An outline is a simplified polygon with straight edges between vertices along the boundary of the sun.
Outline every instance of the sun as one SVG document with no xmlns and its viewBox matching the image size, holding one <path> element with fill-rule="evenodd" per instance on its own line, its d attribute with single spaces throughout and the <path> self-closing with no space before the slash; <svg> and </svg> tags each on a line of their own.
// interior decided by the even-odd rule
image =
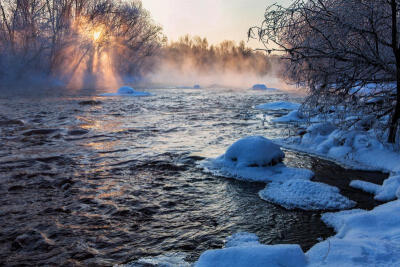
<svg viewBox="0 0 400 267">
<path fill-rule="evenodd" d="M 100 30 L 95 30 L 93 33 L 93 40 L 94 42 L 98 42 L 102 34 L 102 31 Z"/>
</svg>

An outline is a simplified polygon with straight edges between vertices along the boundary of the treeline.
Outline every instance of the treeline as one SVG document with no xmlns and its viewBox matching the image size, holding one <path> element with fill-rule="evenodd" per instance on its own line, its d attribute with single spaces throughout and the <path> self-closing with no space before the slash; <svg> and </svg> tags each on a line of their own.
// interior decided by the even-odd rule
<svg viewBox="0 0 400 267">
<path fill-rule="evenodd" d="M 134 77 L 138 76 L 152 68 L 153 61 L 148 59 L 160 49 L 164 39 L 161 28 L 153 23 L 149 13 L 142 6 L 141 1 L 131 0 L 122 1 L 102 0 L 0 0 L 0 80 L 18 81 L 30 75 L 34 76 L 39 75 L 51 76 L 68 80 L 79 74 L 81 80 L 85 76 L 89 77 L 100 68 L 105 72 L 112 72 Z"/>
<path fill-rule="evenodd" d="M 176 41 L 172 42 L 164 47 L 159 56 L 159 61 L 169 64 L 172 69 L 185 71 L 185 69 L 189 68 L 201 74 L 206 74 L 215 72 L 224 73 L 222 72 L 237 73 L 253 73 L 263 77 L 271 71 L 273 58 L 269 57 L 263 52 L 254 50 L 245 46 L 245 42 L 241 41 L 238 45 L 231 41 L 224 41 L 216 45 L 210 45 L 206 38 L 202 38 L 197 36 L 193 37 L 187 35 Z"/>
</svg>

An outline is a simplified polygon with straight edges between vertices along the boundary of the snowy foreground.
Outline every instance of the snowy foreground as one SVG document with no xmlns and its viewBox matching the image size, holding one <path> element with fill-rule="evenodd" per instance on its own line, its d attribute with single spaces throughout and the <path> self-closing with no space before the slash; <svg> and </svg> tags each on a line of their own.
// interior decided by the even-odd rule
<svg viewBox="0 0 400 267">
<path fill-rule="evenodd" d="M 309 118 L 314 124 L 307 127 L 302 136 L 293 137 L 279 141 L 283 146 L 330 159 L 349 167 L 367 170 L 377 170 L 390 173 L 390 177 L 382 185 L 378 185 L 364 181 L 352 181 L 350 185 L 375 195 L 375 199 L 382 201 L 392 201 L 381 205 L 369 211 L 359 209 L 328 213 L 322 214 L 322 220 L 336 230 L 336 235 L 315 245 L 304 254 L 298 245 L 280 245 L 270 246 L 259 244 L 255 236 L 247 233 L 237 234 L 230 238 L 225 248 L 217 250 L 204 251 L 195 266 L 400 266 L 400 215 L 400 154 L 387 144 L 380 143 L 372 130 L 365 130 L 362 120 L 347 131 L 340 130 L 331 124 L 321 121 L 317 118 Z M 287 208 L 297 207 L 310 209 L 316 204 L 322 203 L 311 199 L 318 199 L 320 194 L 326 196 L 337 190 L 326 185 L 311 182 L 307 179 L 292 179 L 286 175 L 287 180 L 275 179 L 258 194 L 266 200 L 277 203 Z M 266 110 L 277 110 L 279 105 L 284 110 L 294 110 L 287 115 L 273 121 L 280 123 L 304 123 L 305 119 L 295 107 L 288 104 L 276 103 L 268 103 L 261 107 Z M 214 160 L 214 165 L 209 164 L 209 169 L 221 175 L 232 174 L 243 180 L 243 172 L 234 169 L 236 168 L 223 156 Z M 354 204 L 345 199 L 337 197 L 338 208 L 346 208 Z M 219 172 L 211 167 L 216 165 L 223 166 Z M 331 201 L 323 204 L 328 209 Z M 230 245 L 230 239 L 239 240 Z"/>
</svg>

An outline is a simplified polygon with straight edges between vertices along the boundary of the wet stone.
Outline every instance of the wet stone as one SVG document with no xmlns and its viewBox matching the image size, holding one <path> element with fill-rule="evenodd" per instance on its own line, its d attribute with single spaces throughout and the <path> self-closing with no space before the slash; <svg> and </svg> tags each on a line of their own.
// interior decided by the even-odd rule
<svg viewBox="0 0 400 267">
<path fill-rule="evenodd" d="M 55 133 L 59 131 L 59 129 L 32 129 L 34 130 L 30 130 L 23 133 L 24 136 L 41 135 L 47 135 Z"/>
<path fill-rule="evenodd" d="M 100 101 L 92 100 L 89 100 L 85 101 L 81 101 L 77 104 L 82 105 L 87 105 L 91 106 L 100 105 L 103 103 Z"/>
<path fill-rule="evenodd" d="M 83 135 L 88 133 L 90 131 L 83 129 L 76 129 L 68 131 L 68 135 L 72 135 L 74 136 L 79 135 Z"/>
</svg>

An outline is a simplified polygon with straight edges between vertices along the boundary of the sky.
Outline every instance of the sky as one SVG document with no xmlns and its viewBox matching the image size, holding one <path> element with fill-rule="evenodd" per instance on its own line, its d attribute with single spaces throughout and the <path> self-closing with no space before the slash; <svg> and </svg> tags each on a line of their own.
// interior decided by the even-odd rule
<svg viewBox="0 0 400 267">
<path fill-rule="evenodd" d="M 142 0 L 144 7 L 151 12 L 153 19 L 162 26 L 166 35 L 170 41 L 175 40 L 184 35 L 189 34 L 193 36 L 197 35 L 203 37 L 207 37 L 209 43 L 215 44 L 225 40 L 233 40 L 237 42 L 243 40 L 247 41 L 247 32 L 250 27 L 260 25 L 262 21 L 265 10 L 267 6 L 276 2 L 283 5 L 287 5 L 291 0 Z M 255 48 L 262 46 L 256 41 L 252 41 L 248 45 Z"/>
</svg>

